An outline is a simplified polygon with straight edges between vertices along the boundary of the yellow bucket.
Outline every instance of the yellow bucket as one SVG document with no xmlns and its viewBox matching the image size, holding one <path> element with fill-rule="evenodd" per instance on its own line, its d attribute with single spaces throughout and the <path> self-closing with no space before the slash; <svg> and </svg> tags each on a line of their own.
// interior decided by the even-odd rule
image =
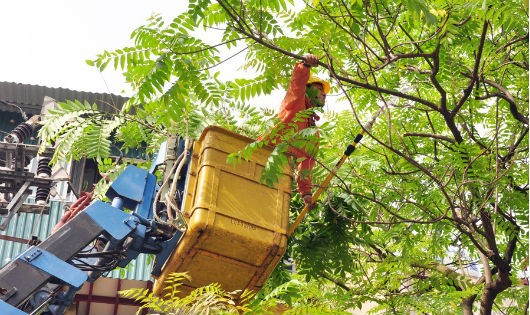
<svg viewBox="0 0 530 315">
<path fill-rule="evenodd" d="M 204 130 L 199 139 L 194 144 L 183 205 L 183 213 L 188 225 L 187 230 L 162 269 L 161 275 L 155 280 L 154 289 L 155 295 L 162 295 L 166 278 L 173 272 L 188 272 L 192 279 L 180 288 L 182 297 L 194 289 L 214 282 L 221 284 L 224 290 L 228 291 L 250 289 L 256 292 L 260 289 L 283 255 L 286 249 L 292 176 L 287 165 L 280 176 L 278 184 L 274 187 L 269 187 L 259 182 L 261 173 L 272 150 L 270 147 L 261 148 L 254 153 L 249 161 L 239 162 L 235 165 L 226 163 L 227 156 L 242 149 L 253 140 L 221 128 L 210 126 Z"/>
</svg>

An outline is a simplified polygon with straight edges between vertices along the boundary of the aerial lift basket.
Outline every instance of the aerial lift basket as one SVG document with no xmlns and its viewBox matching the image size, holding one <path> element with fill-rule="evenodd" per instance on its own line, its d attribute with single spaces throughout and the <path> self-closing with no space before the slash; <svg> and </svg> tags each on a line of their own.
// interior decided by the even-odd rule
<svg viewBox="0 0 530 315">
<path fill-rule="evenodd" d="M 195 288 L 215 282 L 221 284 L 224 290 L 228 291 L 250 289 L 256 292 L 260 289 L 283 255 L 286 249 L 292 176 L 287 165 L 274 188 L 260 183 L 261 173 L 272 150 L 269 146 L 254 152 L 250 160 L 238 162 L 234 165 L 227 163 L 227 156 L 242 149 L 254 140 L 217 127 L 212 126 L 205 129 L 200 137 L 194 144 L 182 209 L 188 228 L 162 269 L 161 275 L 156 279 L 153 290 L 156 295 L 163 295 L 164 283 L 171 272 L 188 272 L 192 279 L 181 287 L 181 295 L 185 295 Z"/>
</svg>

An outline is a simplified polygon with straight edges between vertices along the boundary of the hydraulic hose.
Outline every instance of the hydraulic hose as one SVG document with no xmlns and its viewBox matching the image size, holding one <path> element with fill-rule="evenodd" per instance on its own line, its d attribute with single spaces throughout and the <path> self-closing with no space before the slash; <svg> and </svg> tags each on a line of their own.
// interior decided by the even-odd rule
<svg viewBox="0 0 530 315">
<path fill-rule="evenodd" d="M 347 147 L 339 161 L 335 165 L 316 191 L 312 196 L 311 204 L 314 204 L 318 199 L 321 194 L 327 187 L 331 180 L 336 174 L 338 170 L 350 155 L 355 151 L 356 147 L 362 139 L 365 133 L 370 131 L 373 125 L 380 114 L 385 110 L 386 106 L 379 107 L 379 109 L 366 124 L 355 138 L 353 142 Z M 288 236 L 290 237 L 295 230 L 306 215 L 310 209 L 310 205 L 306 204 L 305 206 L 291 226 L 289 227 Z"/>
</svg>

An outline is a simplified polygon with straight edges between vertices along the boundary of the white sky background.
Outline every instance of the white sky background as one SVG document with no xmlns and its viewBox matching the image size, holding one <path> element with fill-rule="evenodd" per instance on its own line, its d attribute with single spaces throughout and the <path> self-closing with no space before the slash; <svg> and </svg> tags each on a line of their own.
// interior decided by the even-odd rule
<svg viewBox="0 0 530 315">
<path fill-rule="evenodd" d="M 8 0 L 0 0 L 0 37 L 2 44 L 0 51 L 0 81 L 39 85 L 56 88 L 60 87 L 80 91 L 103 93 L 111 93 L 130 97 L 132 92 L 119 71 L 115 71 L 110 64 L 103 73 L 85 63 L 86 59 L 95 59 L 96 55 L 106 50 L 110 51 L 132 45 L 130 35 L 134 29 L 146 24 L 149 17 L 156 12 L 160 14 L 166 19 L 173 18 L 187 9 L 187 1 L 182 0 Z M 259 96 L 250 101 L 254 106 L 277 108 L 285 92 L 280 89 L 267 96 Z M 243 59 L 244 53 L 221 65 L 218 69 L 226 76 L 226 71 L 238 69 L 236 64 Z M 335 108 L 336 96 L 328 95 L 326 109 Z"/>
<path fill-rule="evenodd" d="M 165 18 L 174 17 L 187 8 L 187 1 L 171 0 L 18 0 L 0 0 L 0 37 L 2 44 L 0 51 L 0 81 L 67 88 L 80 91 L 121 94 L 131 94 L 120 73 L 110 67 L 101 74 L 97 69 L 86 64 L 85 60 L 94 58 L 98 53 L 131 45 L 130 35 L 134 29 L 144 24 L 153 13 L 161 13 Z"/>
</svg>

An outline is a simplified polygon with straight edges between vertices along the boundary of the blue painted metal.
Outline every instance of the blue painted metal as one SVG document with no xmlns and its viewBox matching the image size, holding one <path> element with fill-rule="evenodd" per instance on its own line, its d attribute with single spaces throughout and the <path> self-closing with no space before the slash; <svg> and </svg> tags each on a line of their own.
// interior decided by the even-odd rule
<svg viewBox="0 0 530 315">
<path fill-rule="evenodd" d="M 50 310 L 52 314 L 59 314 L 57 315 L 63 314 L 68 306 L 73 303 L 76 294 L 78 290 L 79 289 L 69 288 L 69 290 L 63 293 L 61 293 L 56 296 L 55 297 L 55 301 L 60 303 L 56 303 L 57 305 L 50 306 L 49 309 Z"/>
<path fill-rule="evenodd" d="M 156 256 L 152 269 L 151 273 L 155 276 L 160 276 L 162 268 L 164 264 L 167 260 L 173 251 L 175 249 L 183 234 L 181 231 L 177 231 L 175 235 L 169 240 L 163 243 L 162 244 L 162 251 L 158 254 Z"/>
<path fill-rule="evenodd" d="M 130 219 L 131 215 L 124 212 L 113 207 L 109 204 L 100 201 L 96 201 L 88 207 L 83 211 L 92 218 L 99 226 L 105 230 L 116 240 L 122 240 L 135 228 L 131 228 L 126 222 Z"/>
<path fill-rule="evenodd" d="M 28 314 L 24 312 L 5 302 L 0 300 L 0 314 L 5 315 L 26 315 Z"/>
<path fill-rule="evenodd" d="M 106 196 L 112 199 L 116 197 L 121 197 L 123 200 L 125 208 L 133 210 L 137 204 L 141 202 L 143 197 L 148 175 L 148 171 L 144 170 L 130 164 L 115 181 L 111 185 L 106 194 Z"/>
<path fill-rule="evenodd" d="M 32 247 L 17 258 L 57 278 L 75 288 L 79 289 L 87 279 L 87 275 L 83 272 L 59 258 L 43 249 L 35 247 Z"/>
<path fill-rule="evenodd" d="M 10 223 L 6 232 L 0 233 L 21 238 L 30 239 L 32 235 L 36 235 L 39 239 L 43 240 L 50 235 L 51 231 L 60 219 L 62 215 L 63 203 L 56 201 L 52 201 L 50 207 L 50 215 L 41 215 L 33 213 L 19 213 Z M 127 267 L 127 270 L 119 270 L 109 273 L 106 277 L 136 280 L 151 280 L 150 273 L 151 259 L 148 259 L 147 255 L 140 255 L 134 263 Z M 4 265 L 18 256 L 30 247 L 28 245 L 11 241 L 0 240 L 0 266 Z"/>
<path fill-rule="evenodd" d="M 123 202 L 122 198 L 118 197 L 114 197 L 111 204 L 112 206 L 118 209 L 123 209 Z"/>
<path fill-rule="evenodd" d="M 138 268 L 145 272 L 148 268 L 145 256 L 139 253 L 162 253 L 159 267 L 161 267 L 183 234 L 178 231 L 169 241 L 161 242 L 159 233 L 163 233 L 169 238 L 174 231 L 169 227 L 158 227 L 158 223 L 152 220 L 153 216 L 152 211 L 153 203 L 158 187 L 155 176 L 145 170 L 130 165 L 114 182 L 106 195 L 113 200 L 112 205 L 99 201 L 95 202 L 85 209 L 84 214 L 88 215 L 105 233 L 99 236 L 102 240 L 107 239 L 105 249 L 101 252 L 111 253 L 115 251 L 126 252 L 127 258 L 115 258 L 121 259 L 118 265 L 122 267 L 140 256 L 142 259 L 134 261 Z M 90 271 L 88 275 L 43 249 L 39 248 L 31 248 L 17 258 L 37 268 L 50 275 L 63 281 L 71 286 L 71 296 L 88 278 L 94 279 L 102 275 L 105 269 Z M 101 256 L 93 266 L 107 266 L 107 261 L 114 258 Z M 122 208 L 133 210 L 133 214 L 124 212 Z M 123 242 L 128 237 L 132 237 L 132 242 Z M 180 180 L 184 182 L 185 176 L 179 176 Z M 2 312 L 0 307 L 0 314 L 11 314 L 6 312 Z M 26 314 L 18 312 L 12 315 Z"/>
<path fill-rule="evenodd" d="M 38 238 L 42 240 L 49 236 L 53 228 L 62 217 L 64 205 L 58 201 L 52 201 L 50 205 L 50 211 L 49 215 L 41 215 L 33 213 L 19 213 L 10 223 L 6 231 L 1 234 L 27 239 L 31 239 L 32 235 L 38 236 Z M 138 258 L 128 265 L 125 269 L 121 268 L 106 274 L 105 277 L 121 279 L 140 280 L 147 281 L 152 279 L 150 273 L 152 263 L 152 259 L 145 254 L 140 254 Z M 28 245 L 11 241 L 0 240 L 0 267 L 14 259 L 30 247 Z"/>
<path fill-rule="evenodd" d="M 135 213 L 139 216 L 146 219 L 152 219 L 153 215 L 152 212 L 153 202 L 156 192 L 157 185 L 156 178 L 153 174 L 147 173 L 146 175 L 146 179 L 141 203 L 136 207 Z"/>
<path fill-rule="evenodd" d="M 143 196 L 142 195 L 141 202 L 137 205 L 133 215 L 134 217 L 129 218 L 129 224 L 133 223 L 137 225 L 134 231 L 134 239 L 132 245 L 128 248 L 127 257 L 120 262 L 119 266 L 124 267 L 126 266 L 141 253 L 146 251 L 147 247 L 153 248 L 154 246 L 149 238 L 146 238 L 147 227 L 152 227 L 155 223 L 151 220 L 153 216 L 152 211 L 153 203 L 157 188 L 156 178 L 153 174 L 147 173 Z"/>
</svg>

